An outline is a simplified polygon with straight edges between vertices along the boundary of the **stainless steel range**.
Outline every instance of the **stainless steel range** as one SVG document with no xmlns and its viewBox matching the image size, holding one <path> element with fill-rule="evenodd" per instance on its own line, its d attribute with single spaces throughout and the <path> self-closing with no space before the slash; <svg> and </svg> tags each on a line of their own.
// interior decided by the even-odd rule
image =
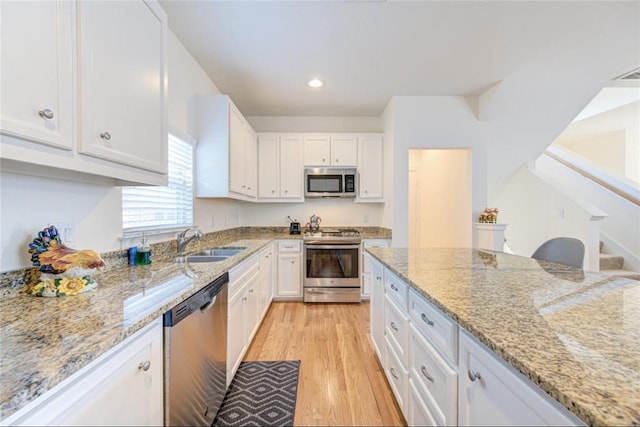
<svg viewBox="0 0 640 427">
<path fill-rule="evenodd" d="M 359 231 L 352 229 L 322 229 L 314 232 L 306 231 L 303 236 L 304 246 L 303 257 L 304 261 L 303 302 L 361 302 L 361 286 L 359 262 L 361 237 Z"/>
</svg>

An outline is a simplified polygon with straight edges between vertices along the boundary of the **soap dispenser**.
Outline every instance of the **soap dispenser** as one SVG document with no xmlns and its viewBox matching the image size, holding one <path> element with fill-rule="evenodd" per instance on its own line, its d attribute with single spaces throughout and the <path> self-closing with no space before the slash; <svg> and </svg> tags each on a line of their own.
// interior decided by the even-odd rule
<svg viewBox="0 0 640 427">
<path fill-rule="evenodd" d="M 139 244 L 137 248 L 136 259 L 136 265 L 147 265 L 151 264 L 151 250 L 150 246 L 147 241 L 145 236 L 143 232 L 140 246 Z"/>
</svg>

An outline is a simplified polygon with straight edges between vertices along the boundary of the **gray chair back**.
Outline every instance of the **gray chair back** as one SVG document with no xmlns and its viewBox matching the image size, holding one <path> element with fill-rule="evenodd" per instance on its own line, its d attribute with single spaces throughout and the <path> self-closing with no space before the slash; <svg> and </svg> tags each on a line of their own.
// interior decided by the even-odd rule
<svg viewBox="0 0 640 427">
<path fill-rule="evenodd" d="M 578 239 L 566 237 L 556 237 L 545 242 L 532 254 L 532 258 L 581 268 L 583 267 L 585 248 L 584 244 Z"/>
</svg>

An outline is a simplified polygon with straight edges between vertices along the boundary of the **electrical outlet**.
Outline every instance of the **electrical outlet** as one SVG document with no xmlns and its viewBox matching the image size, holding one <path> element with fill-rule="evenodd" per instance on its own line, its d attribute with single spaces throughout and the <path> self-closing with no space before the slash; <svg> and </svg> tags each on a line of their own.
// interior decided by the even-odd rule
<svg viewBox="0 0 640 427">
<path fill-rule="evenodd" d="M 74 240 L 74 227 L 72 222 L 68 221 L 52 221 L 49 225 L 54 225 L 58 231 L 61 240 L 66 246 L 70 246 Z"/>
<path fill-rule="evenodd" d="M 215 228 L 215 217 L 213 214 L 211 217 L 211 227 L 214 228 Z"/>
<path fill-rule="evenodd" d="M 368 215 L 364 215 L 363 220 L 364 223 L 367 224 L 369 223 L 369 217 Z"/>
</svg>

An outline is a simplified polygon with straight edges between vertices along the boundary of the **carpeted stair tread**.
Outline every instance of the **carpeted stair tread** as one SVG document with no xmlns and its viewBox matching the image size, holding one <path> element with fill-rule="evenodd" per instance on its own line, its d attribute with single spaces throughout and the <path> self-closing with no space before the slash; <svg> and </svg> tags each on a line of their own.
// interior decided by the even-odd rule
<svg viewBox="0 0 640 427">
<path fill-rule="evenodd" d="M 599 256 L 599 265 L 601 271 L 606 270 L 618 270 L 623 269 L 624 259 L 623 257 L 618 255 L 601 253 Z"/>
</svg>

